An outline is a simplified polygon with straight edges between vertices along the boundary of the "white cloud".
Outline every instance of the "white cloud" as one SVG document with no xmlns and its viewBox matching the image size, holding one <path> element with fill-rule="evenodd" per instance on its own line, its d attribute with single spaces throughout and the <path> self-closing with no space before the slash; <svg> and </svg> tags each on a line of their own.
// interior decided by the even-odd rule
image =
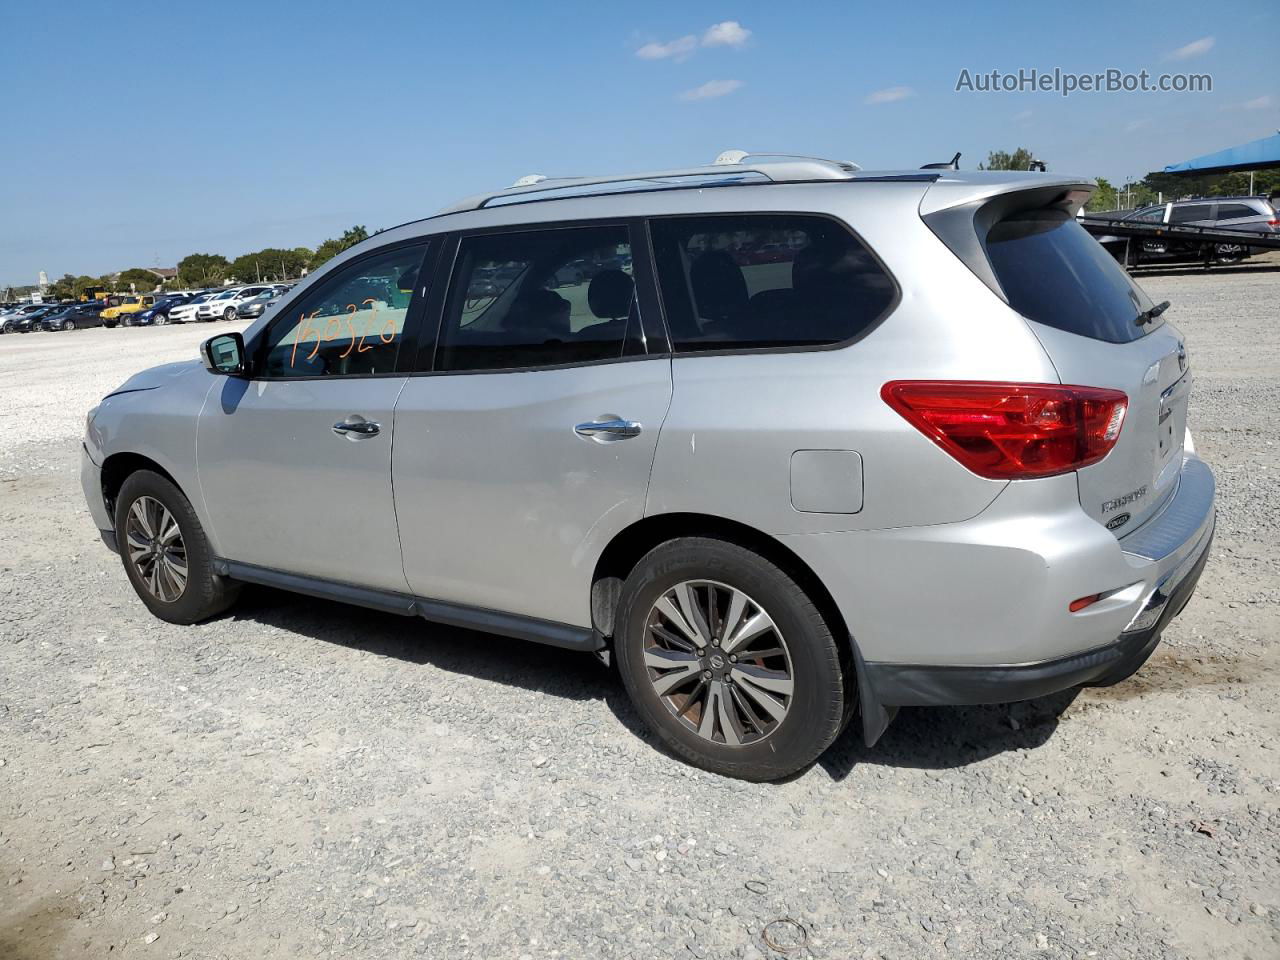
<svg viewBox="0 0 1280 960">
<path fill-rule="evenodd" d="M 1132 133 L 1151 125 L 1152 121 L 1150 118 L 1141 118 L 1128 121 L 1124 128 L 1126 133 Z"/>
<path fill-rule="evenodd" d="M 882 104 L 900 101 L 914 96 L 915 92 L 911 87 L 903 86 L 896 86 L 876 91 L 870 94 L 865 98 L 864 103 L 869 104 Z"/>
<path fill-rule="evenodd" d="M 1240 105 L 1241 109 L 1250 110 L 1266 109 L 1271 106 L 1272 100 L 1269 95 L 1264 95 L 1245 102 Z"/>
<path fill-rule="evenodd" d="M 1209 36 L 1194 41 L 1170 52 L 1165 56 L 1165 60 L 1185 60 L 1200 56 L 1209 51 L 1215 45 L 1215 37 Z"/>
<path fill-rule="evenodd" d="M 724 21 L 713 25 L 703 34 L 702 45 L 707 47 L 720 46 L 728 46 L 738 48 L 744 46 L 753 32 L 743 27 L 736 21 Z"/>
<path fill-rule="evenodd" d="M 679 93 L 679 99 L 689 101 L 712 99 L 725 96 L 737 90 L 743 85 L 741 81 L 735 80 L 713 80 L 695 88 Z"/>
<path fill-rule="evenodd" d="M 636 52 L 637 57 L 648 60 L 657 60 L 673 58 L 679 61 L 686 59 L 693 53 L 697 45 L 697 38 L 691 34 L 666 43 L 651 42 L 640 47 Z"/>
<path fill-rule="evenodd" d="M 1023 122 L 1029 119 L 1033 116 L 1033 111 L 1029 109 L 1020 112 L 1013 116 L 1013 122 Z"/>
</svg>

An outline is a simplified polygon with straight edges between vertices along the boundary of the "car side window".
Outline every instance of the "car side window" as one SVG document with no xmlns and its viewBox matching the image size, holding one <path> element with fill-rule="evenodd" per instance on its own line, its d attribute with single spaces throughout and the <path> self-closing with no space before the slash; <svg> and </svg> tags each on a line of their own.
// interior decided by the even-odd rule
<svg viewBox="0 0 1280 960">
<path fill-rule="evenodd" d="M 544 229 L 462 237 L 460 241 L 436 353 L 435 369 L 443 371 L 480 371 L 563 365 L 615 359 L 645 353 L 633 280 L 630 237 L 626 226 L 597 226 Z"/>
<path fill-rule="evenodd" d="M 1182 206 L 1174 206 L 1171 212 L 1169 223 L 1174 224 L 1180 224 L 1206 220 L 1211 218 L 1212 209 L 1210 204 L 1194 204 Z"/>
<path fill-rule="evenodd" d="M 849 340 L 874 326 L 896 299 L 896 285 L 866 247 L 842 225 L 827 218 L 793 214 L 752 214 L 654 220 L 652 230 L 660 287 L 675 350 L 682 352 L 828 346 Z"/>
<path fill-rule="evenodd" d="M 359 375 L 394 372 L 407 314 L 427 245 L 425 241 L 345 263 L 298 300 L 284 307 L 267 330 L 258 367 L 261 375 L 274 378 Z"/>
<path fill-rule="evenodd" d="M 1132 218 L 1141 221 L 1158 223 L 1163 222 L 1163 219 L 1165 210 L 1164 206 L 1158 206 L 1141 210 Z"/>
</svg>

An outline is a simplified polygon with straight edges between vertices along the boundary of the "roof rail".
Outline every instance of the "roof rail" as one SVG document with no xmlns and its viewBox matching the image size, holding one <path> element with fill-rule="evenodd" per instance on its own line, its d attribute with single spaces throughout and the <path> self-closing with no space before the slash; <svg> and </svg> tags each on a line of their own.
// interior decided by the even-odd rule
<svg viewBox="0 0 1280 960">
<path fill-rule="evenodd" d="M 799 182 L 850 179 L 861 169 L 857 164 L 789 154 L 754 154 L 738 150 L 729 150 L 721 153 L 711 165 L 660 171 L 599 177 L 579 176 L 554 178 L 533 174 L 519 178 L 511 187 L 466 198 L 441 210 L 440 215 L 480 209 L 488 206 L 551 199 L 603 195 L 647 190 L 730 185 L 753 182 Z"/>
</svg>

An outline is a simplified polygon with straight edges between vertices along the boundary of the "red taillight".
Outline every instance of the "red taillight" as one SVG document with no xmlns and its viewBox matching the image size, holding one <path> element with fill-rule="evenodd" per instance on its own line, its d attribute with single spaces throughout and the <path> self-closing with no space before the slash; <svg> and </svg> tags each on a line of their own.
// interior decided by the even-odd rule
<svg viewBox="0 0 1280 960">
<path fill-rule="evenodd" d="M 908 421 L 975 474 L 992 479 L 1023 479 L 1050 476 L 1075 470 L 1101 460 L 1112 449 L 1120 433 L 1127 406 L 1127 395 L 1120 391 L 1100 388 L 1027 383 L 948 381 L 890 381 L 881 389 L 882 398 Z"/>
</svg>

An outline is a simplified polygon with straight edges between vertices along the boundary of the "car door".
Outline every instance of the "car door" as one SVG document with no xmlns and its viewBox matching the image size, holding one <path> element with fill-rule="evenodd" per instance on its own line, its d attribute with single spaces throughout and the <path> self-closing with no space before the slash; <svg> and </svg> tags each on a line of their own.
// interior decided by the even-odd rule
<svg viewBox="0 0 1280 960">
<path fill-rule="evenodd" d="M 663 335 L 647 324 L 657 318 L 650 279 L 637 280 L 631 271 L 632 229 L 625 223 L 466 234 L 441 256 L 451 277 L 447 289 L 438 281 L 433 313 L 441 316 L 436 343 L 426 345 L 419 358 L 421 374 L 410 378 L 396 406 L 393 475 L 407 582 L 417 596 L 583 627 L 590 626 L 590 584 L 597 556 L 616 533 L 642 517 L 657 438 L 671 398 L 671 370 Z"/>
<path fill-rule="evenodd" d="M 252 359 L 250 378 L 221 378 L 206 400 L 198 424 L 197 463 L 200 485 L 219 548 L 226 560 L 401 594 L 406 590 L 391 489 L 393 409 L 406 377 L 396 369 L 401 357 L 414 351 L 404 343 L 413 333 L 422 298 L 416 279 L 430 243 L 420 241 L 388 247 L 340 264 L 284 308 L 246 347 Z"/>
</svg>

